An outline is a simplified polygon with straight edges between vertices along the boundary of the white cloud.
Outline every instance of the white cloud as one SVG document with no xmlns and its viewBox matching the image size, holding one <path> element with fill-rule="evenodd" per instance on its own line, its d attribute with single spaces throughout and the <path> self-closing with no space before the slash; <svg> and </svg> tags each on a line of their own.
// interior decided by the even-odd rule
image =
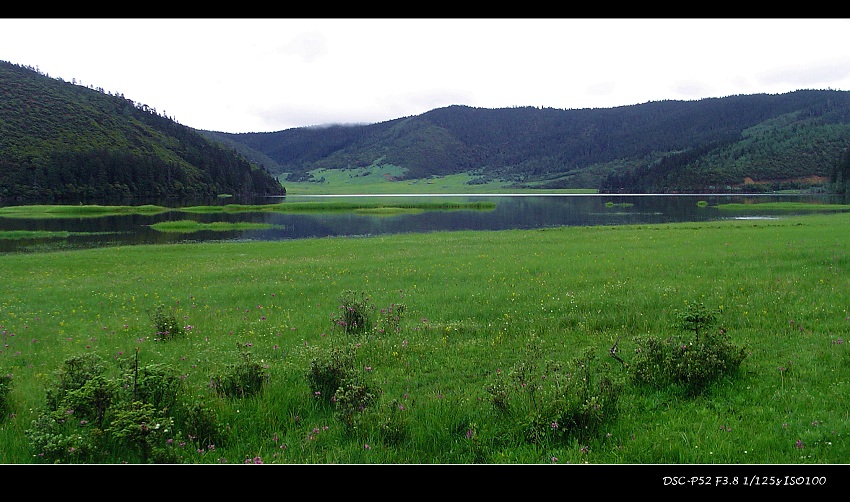
<svg viewBox="0 0 850 502">
<path fill-rule="evenodd" d="M 747 93 L 784 92 L 811 87 L 850 90 L 850 21 L 841 19 L 386 19 L 0 19 L 0 59 L 40 68 L 51 75 L 116 92 L 158 109 L 192 127 L 232 132 L 271 131 L 326 122 L 374 122 L 423 113 L 436 107 L 458 104 L 483 107 L 538 106 L 561 108 L 612 107 L 665 99 L 695 99 Z"/>
<path fill-rule="evenodd" d="M 296 55 L 303 63 L 311 63 L 324 56 L 328 53 L 327 40 L 325 36 L 321 33 L 313 30 L 312 32 L 300 33 L 291 39 L 288 43 L 281 47 L 280 52 L 287 55 Z"/>
</svg>

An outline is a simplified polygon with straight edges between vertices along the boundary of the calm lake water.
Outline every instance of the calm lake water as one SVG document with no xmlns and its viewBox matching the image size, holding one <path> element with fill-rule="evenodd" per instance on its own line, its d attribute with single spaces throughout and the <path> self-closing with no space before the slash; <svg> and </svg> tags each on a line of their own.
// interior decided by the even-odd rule
<svg viewBox="0 0 850 502">
<path fill-rule="evenodd" d="M 349 212 L 341 213 L 289 214 L 283 213 L 196 214 L 172 211 L 156 215 L 132 215 L 74 218 L 16 218 L 0 217 L 0 232 L 12 230 L 35 230 L 71 233 L 65 236 L 36 239 L 9 239 L 0 237 L 0 252 L 25 252 L 51 249 L 96 247 L 100 246 L 213 241 L 272 241 L 332 236 L 354 236 L 458 230 L 479 230 L 526 229 L 565 226 L 644 224 L 716 220 L 730 218 L 777 218 L 785 216 L 760 209 L 757 203 L 779 201 L 847 203 L 845 199 L 813 195 L 636 195 L 471 195 L 444 195 L 294 196 L 264 198 L 267 203 L 280 203 L 326 200 L 371 200 L 387 203 L 394 201 L 428 198 L 436 200 L 461 201 L 494 201 L 496 207 L 491 210 L 432 211 L 382 216 Z M 234 231 L 200 231 L 187 234 L 157 231 L 149 226 L 157 222 L 188 219 L 208 223 L 217 221 L 264 223 L 274 225 L 273 229 Z M 748 209 L 736 212 L 721 211 L 715 205 L 741 202 L 751 203 Z M 709 207 L 698 207 L 698 201 L 706 201 Z M 234 202 L 226 199 L 222 204 Z"/>
</svg>

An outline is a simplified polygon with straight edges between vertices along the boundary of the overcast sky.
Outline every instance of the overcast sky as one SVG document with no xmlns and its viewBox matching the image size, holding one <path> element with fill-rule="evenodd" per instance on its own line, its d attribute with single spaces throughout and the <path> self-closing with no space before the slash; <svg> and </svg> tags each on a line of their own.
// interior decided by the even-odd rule
<svg viewBox="0 0 850 502">
<path fill-rule="evenodd" d="M 850 90 L 850 19 L 0 19 L 0 60 L 39 68 L 43 73 L 126 96 L 193 128 L 230 132 L 264 132 L 331 123 L 373 123 L 411 115 L 454 104 L 488 108 L 523 106 L 563 108 L 605 108 L 667 99 L 687 100 L 743 94 L 783 93 L 801 89 Z"/>
</svg>

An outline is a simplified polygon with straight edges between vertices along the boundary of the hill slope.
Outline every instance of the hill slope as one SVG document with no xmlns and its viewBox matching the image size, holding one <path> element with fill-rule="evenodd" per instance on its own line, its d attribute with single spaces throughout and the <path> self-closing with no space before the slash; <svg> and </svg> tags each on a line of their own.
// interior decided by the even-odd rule
<svg viewBox="0 0 850 502">
<path fill-rule="evenodd" d="M 236 134 L 214 133 L 217 137 L 242 144 L 245 152 L 254 151 L 272 161 L 273 169 L 290 181 L 318 181 L 312 175 L 323 170 L 394 166 L 404 171 L 400 179 L 417 179 L 460 173 L 474 174 L 473 183 L 502 179 L 506 185 L 542 188 L 595 188 L 607 192 L 658 192 L 723 191 L 745 188 L 749 191 L 818 185 L 832 177 L 837 161 L 850 143 L 850 91 L 804 90 L 778 95 L 756 94 L 688 101 L 664 101 L 612 108 L 568 110 L 531 108 L 486 109 L 452 105 L 419 115 L 369 125 L 290 129 L 278 132 Z"/>
<path fill-rule="evenodd" d="M 153 109 L 125 98 L 48 77 L 31 68 L 0 61 L 0 198 L 10 197 L 45 200 L 90 197 L 176 197 L 193 196 L 283 194 L 284 190 L 274 177 L 231 150 L 204 137 L 196 131 L 159 114 Z"/>
</svg>

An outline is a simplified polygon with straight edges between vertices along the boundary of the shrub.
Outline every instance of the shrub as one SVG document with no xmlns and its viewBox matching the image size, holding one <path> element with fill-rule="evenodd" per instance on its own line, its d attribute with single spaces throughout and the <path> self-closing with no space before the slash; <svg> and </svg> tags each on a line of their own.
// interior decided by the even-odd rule
<svg viewBox="0 0 850 502">
<path fill-rule="evenodd" d="M 697 339 L 699 338 L 700 330 L 708 327 L 714 324 L 717 318 L 717 312 L 707 308 L 701 303 L 686 303 L 686 308 L 676 311 L 676 317 L 678 322 L 678 326 L 682 329 L 694 332 Z"/>
<path fill-rule="evenodd" d="M 716 322 L 718 313 L 705 307 L 702 303 L 693 303 L 687 302 L 684 309 L 675 311 L 677 328 L 693 332 L 693 337 L 672 335 L 664 339 L 654 336 L 641 337 L 636 340 L 635 358 L 630 367 L 633 380 L 639 383 L 658 387 L 673 385 L 681 387 L 690 395 L 697 395 L 712 383 L 735 372 L 746 357 L 745 350 L 732 344 L 725 330 L 721 328 L 712 333 L 704 331 Z"/>
<path fill-rule="evenodd" d="M 13 376 L 10 374 L 0 376 L 0 421 L 2 421 L 12 408 L 9 398 L 12 387 L 12 380 Z"/>
<path fill-rule="evenodd" d="M 109 378 L 101 358 L 91 353 L 67 359 L 56 373 L 56 380 L 46 391 L 46 407 L 25 433 L 36 456 L 50 463 L 96 463 L 116 460 L 115 455 L 122 461 L 161 462 L 174 462 L 178 457 L 165 439 L 176 434 L 172 413 L 178 406 L 182 386 L 175 370 L 168 366 L 156 364 L 139 367 L 137 359 L 128 371 L 126 362 L 119 362 L 119 366 L 126 366 L 117 378 Z"/>
<path fill-rule="evenodd" d="M 498 372 L 495 380 L 487 389 L 495 407 L 502 417 L 508 420 L 525 441 L 536 444 L 551 440 L 562 440 L 572 437 L 585 437 L 593 434 L 599 426 L 615 416 L 618 398 L 623 386 L 619 380 L 607 374 L 604 365 L 598 365 L 594 354 L 588 350 L 581 356 L 567 363 L 550 359 L 544 359 L 541 345 L 537 339 L 532 339 L 526 349 L 525 356 L 506 372 Z"/>
<path fill-rule="evenodd" d="M 359 334 L 367 332 L 372 329 L 371 314 L 375 307 L 370 304 L 370 298 L 363 293 L 358 294 L 352 291 L 346 291 L 339 299 L 340 303 L 338 315 L 331 318 L 335 326 L 339 327 L 347 334 Z"/>
<path fill-rule="evenodd" d="M 143 463 L 148 462 L 154 449 L 165 445 L 167 436 L 173 433 L 173 420 L 150 404 L 137 401 L 133 402 L 124 402 L 113 411 L 114 415 L 107 432 L 110 438 L 122 445 L 138 452 Z"/>
<path fill-rule="evenodd" d="M 634 361 L 630 366 L 634 380 L 639 383 L 659 387 L 670 385 L 680 386 L 690 395 L 697 395 L 712 383 L 735 372 L 746 357 L 745 350 L 732 344 L 724 329 L 720 329 L 715 332 L 704 333 L 702 337 L 695 336 L 691 339 L 681 336 L 671 336 L 665 339 L 654 336 L 638 338 Z"/>
<path fill-rule="evenodd" d="M 52 410 L 58 409 L 62 400 L 69 391 L 75 390 L 80 388 L 89 380 L 97 376 L 103 375 L 106 370 L 106 368 L 101 357 L 92 353 L 84 354 L 70 357 L 63 362 L 63 366 L 55 373 L 56 380 L 53 386 L 47 389 L 46 395 L 48 408 Z"/>
<path fill-rule="evenodd" d="M 354 428 L 358 419 L 358 414 L 376 402 L 377 391 L 366 382 L 355 362 L 355 350 L 353 346 L 349 345 L 342 348 L 335 347 L 313 359 L 307 377 L 311 392 L 315 398 L 334 406 L 336 417 L 350 429 Z"/>
<path fill-rule="evenodd" d="M 262 391 L 264 385 L 270 377 L 264 364 L 250 360 L 250 352 L 242 352 L 242 359 L 239 363 L 231 364 L 224 373 L 212 378 L 212 387 L 222 396 L 243 398 L 257 394 Z"/>
<path fill-rule="evenodd" d="M 176 312 L 172 309 L 168 309 L 163 305 L 158 305 L 150 315 L 150 319 L 153 324 L 156 340 L 167 341 L 182 336 L 186 331 L 179 321 Z"/>
<path fill-rule="evenodd" d="M 175 406 L 183 386 L 183 382 L 178 371 L 173 366 L 162 364 L 151 364 L 140 367 L 138 365 L 138 350 L 132 368 L 126 368 L 122 376 L 122 388 L 129 394 L 125 399 L 133 402 L 138 401 L 152 405 L 157 409 L 171 408 Z"/>
<path fill-rule="evenodd" d="M 360 415 L 365 409 L 373 404 L 377 399 L 376 395 L 367 383 L 363 382 L 359 377 L 353 377 L 346 380 L 336 391 L 333 398 L 335 413 L 335 417 L 339 420 L 350 430 L 354 429 Z"/>
<path fill-rule="evenodd" d="M 405 310 L 405 305 L 401 303 L 394 303 L 380 310 L 376 328 L 378 332 L 382 334 L 387 333 L 400 333 L 400 322 Z"/>
<path fill-rule="evenodd" d="M 311 367 L 307 375 L 310 389 L 315 398 L 331 403 L 336 392 L 344 383 L 353 378 L 356 372 L 354 347 L 349 345 L 341 348 L 334 347 L 325 352 L 321 353 L 311 361 Z"/>
<path fill-rule="evenodd" d="M 219 445 L 224 445 L 224 431 L 216 416 L 215 412 L 206 405 L 203 401 L 198 400 L 187 404 L 181 412 L 181 420 L 182 428 L 185 433 L 194 443 L 203 447 L 210 444 Z"/>
</svg>

